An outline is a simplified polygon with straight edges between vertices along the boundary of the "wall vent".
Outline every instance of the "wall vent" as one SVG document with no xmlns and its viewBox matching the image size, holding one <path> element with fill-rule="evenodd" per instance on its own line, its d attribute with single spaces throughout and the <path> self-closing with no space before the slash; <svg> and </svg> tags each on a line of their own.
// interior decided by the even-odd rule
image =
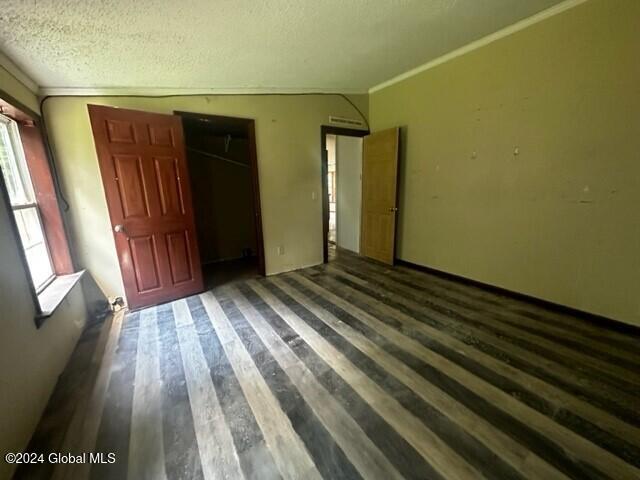
<svg viewBox="0 0 640 480">
<path fill-rule="evenodd" d="M 362 120 L 352 119 L 341 117 L 333 116 L 329 116 L 329 123 L 335 125 L 339 125 L 345 127 L 350 127 L 363 128 L 366 126 Z"/>
</svg>

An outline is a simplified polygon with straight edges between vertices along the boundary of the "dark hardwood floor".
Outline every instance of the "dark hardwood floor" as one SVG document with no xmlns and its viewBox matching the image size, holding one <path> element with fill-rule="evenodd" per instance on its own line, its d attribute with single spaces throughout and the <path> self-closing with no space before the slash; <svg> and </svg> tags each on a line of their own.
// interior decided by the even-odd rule
<svg viewBox="0 0 640 480">
<path fill-rule="evenodd" d="M 115 463 L 60 465 L 51 471 L 19 470 L 20 478 L 74 478 L 153 479 L 244 478 L 407 479 L 640 478 L 640 339 L 519 300 L 406 268 L 390 268 L 344 252 L 332 253 L 330 264 L 266 278 L 244 280 L 189 298 L 115 318 L 109 327 L 100 370 L 95 376 L 92 393 L 81 397 L 83 419 L 67 430 L 63 443 L 76 452 L 115 453 Z M 57 413 L 50 408 L 41 425 L 50 425 L 46 417 Z"/>
</svg>

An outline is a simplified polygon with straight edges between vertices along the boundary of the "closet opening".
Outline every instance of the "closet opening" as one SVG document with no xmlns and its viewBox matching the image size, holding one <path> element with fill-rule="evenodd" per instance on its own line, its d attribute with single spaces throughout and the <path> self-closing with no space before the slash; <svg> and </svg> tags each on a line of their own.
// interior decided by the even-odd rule
<svg viewBox="0 0 640 480">
<path fill-rule="evenodd" d="M 255 120 L 249 119 L 184 112 L 174 112 L 182 118 L 196 227 L 205 289 L 210 289 L 230 282 L 263 276 L 265 272 L 255 134 Z"/>
</svg>

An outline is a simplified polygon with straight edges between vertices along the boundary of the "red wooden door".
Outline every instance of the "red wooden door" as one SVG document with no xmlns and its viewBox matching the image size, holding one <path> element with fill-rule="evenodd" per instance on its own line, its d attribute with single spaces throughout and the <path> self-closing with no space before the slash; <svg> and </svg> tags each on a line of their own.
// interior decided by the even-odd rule
<svg viewBox="0 0 640 480">
<path fill-rule="evenodd" d="M 93 105 L 88 105 L 89 113 L 111 222 L 128 304 L 130 308 L 137 308 L 166 302 L 202 291 L 203 285 L 186 160 L 182 127 L 180 117 Z"/>
</svg>

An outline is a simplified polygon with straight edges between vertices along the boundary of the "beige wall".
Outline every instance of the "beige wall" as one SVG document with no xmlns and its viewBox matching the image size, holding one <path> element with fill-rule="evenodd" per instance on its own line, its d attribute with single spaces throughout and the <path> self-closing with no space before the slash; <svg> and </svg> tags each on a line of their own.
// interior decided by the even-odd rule
<svg viewBox="0 0 640 480">
<path fill-rule="evenodd" d="M 16 100 L 35 112 L 39 112 L 39 107 L 38 100 L 35 94 L 30 91 L 26 86 L 21 83 L 7 70 L 0 64 L 0 88 Z"/>
<path fill-rule="evenodd" d="M 398 254 L 400 258 L 630 323 L 640 325 L 640 44 L 640 2 L 636 0 L 593 0 L 370 95 L 370 114 L 373 131 L 397 125 L 402 127 L 401 187 Z"/>
<path fill-rule="evenodd" d="M 70 217 L 75 239 L 74 245 L 80 264 L 89 269 L 99 285 L 108 296 L 124 294 L 90 127 L 86 104 L 102 104 L 169 114 L 175 110 L 251 118 L 256 119 L 256 134 L 265 248 L 266 272 L 272 274 L 320 263 L 322 258 L 320 126 L 327 123 L 329 115 L 357 118 L 357 113 L 345 100 L 336 95 L 270 96 L 203 96 L 160 98 L 50 98 L 43 109 L 63 180 L 63 187 L 71 206 Z M 367 96 L 352 97 L 366 113 Z M 284 256 L 277 253 L 278 246 L 284 246 Z"/>
<path fill-rule="evenodd" d="M 3 459 L 5 452 L 17 452 L 25 449 L 53 390 L 54 386 L 70 355 L 85 323 L 85 306 L 80 284 L 76 285 L 63 303 L 41 328 L 37 329 L 34 321 L 35 309 L 28 288 L 28 277 L 19 256 L 19 244 L 10 227 L 8 210 L 0 194 L 0 367 L 0 454 Z M 0 66 L 0 88 L 19 101 L 36 110 L 38 106 L 35 96 L 11 77 Z M 9 478 L 14 467 L 0 460 L 0 479 Z"/>
<path fill-rule="evenodd" d="M 361 137 L 337 136 L 335 150 L 337 174 L 336 183 L 337 197 L 336 208 L 336 221 L 337 225 L 336 234 L 336 244 L 340 247 L 359 253 L 360 245 L 361 210 L 362 180 L 362 155 L 363 141 Z"/>
</svg>

